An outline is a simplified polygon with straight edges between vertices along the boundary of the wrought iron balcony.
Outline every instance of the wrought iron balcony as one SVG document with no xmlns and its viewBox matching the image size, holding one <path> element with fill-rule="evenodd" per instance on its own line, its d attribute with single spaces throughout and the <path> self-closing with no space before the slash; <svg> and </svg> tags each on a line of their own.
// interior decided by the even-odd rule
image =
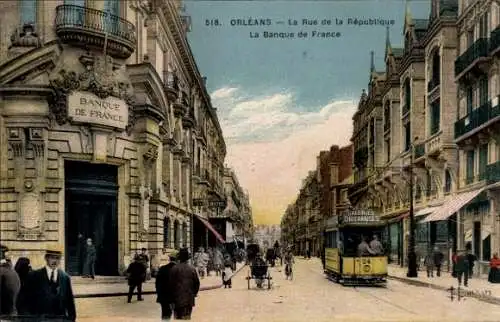
<svg viewBox="0 0 500 322">
<path fill-rule="evenodd" d="M 494 54 L 500 49 L 500 27 L 497 28 L 491 32 L 490 37 L 490 51 L 493 55 Z"/>
<path fill-rule="evenodd" d="M 438 78 L 434 78 L 430 80 L 427 85 L 427 92 L 430 93 L 439 85 L 440 85 L 440 79 Z"/>
<path fill-rule="evenodd" d="M 425 154 L 425 143 L 419 143 L 421 144 L 416 144 L 414 148 L 414 158 L 417 159 L 424 156 Z"/>
<path fill-rule="evenodd" d="M 455 76 L 459 75 L 476 62 L 477 59 L 485 57 L 488 57 L 490 47 L 489 46 L 489 38 L 480 38 L 474 42 L 465 52 L 456 59 L 455 64 Z"/>
<path fill-rule="evenodd" d="M 496 182 L 500 181 L 500 161 L 498 161 L 495 163 L 487 165 L 485 173 L 485 176 L 488 184 L 496 183 Z"/>
<path fill-rule="evenodd" d="M 103 50 L 106 45 L 106 52 L 112 57 L 125 59 L 131 56 L 136 47 L 136 39 L 135 26 L 131 23 L 119 17 L 106 12 L 89 8 L 73 5 L 61 5 L 56 8 L 55 30 L 58 37 L 64 42 L 76 46 L 87 48 L 97 48 Z"/>
<path fill-rule="evenodd" d="M 477 128 L 487 122 L 491 120 L 500 115 L 500 107 L 497 101 L 494 107 L 491 101 L 487 102 L 464 117 L 455 123 L 455 139 L 460 137 L 465 134 Z"/>
</svg>

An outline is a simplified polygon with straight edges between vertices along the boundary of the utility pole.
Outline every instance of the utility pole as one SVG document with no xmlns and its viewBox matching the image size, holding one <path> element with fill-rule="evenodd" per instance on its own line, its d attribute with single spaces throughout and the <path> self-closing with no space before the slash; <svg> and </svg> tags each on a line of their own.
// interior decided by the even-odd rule
<svg viewBox="0 0 500 322">
<path fill-rule="evenodd" d="M 410 200 L 409 211 L 410 225 L 408 251 L 408 266 L 407 277 L 418 277 L 417 266 L 417 258 L 415 248 L 415 229 L 414 204 L 413 194 L 414 188 L 413 168 L 414 156 L 414 143 L 417 138 L 415 138 L 411 145 L 409 171 L 410 175 L 409 186 L 410 184 L 410 189 L 409 202 Z"/>
</svg>

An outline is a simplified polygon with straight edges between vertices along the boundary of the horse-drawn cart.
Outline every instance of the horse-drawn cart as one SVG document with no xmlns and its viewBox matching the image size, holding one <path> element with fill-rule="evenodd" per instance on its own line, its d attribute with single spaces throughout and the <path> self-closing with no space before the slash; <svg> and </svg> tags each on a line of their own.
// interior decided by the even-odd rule
<svg viewBox="0 0 500 322">
<path fill-rule="evenodd" d="M 256 284 L 258 288 L 263 288 L 264 283 L 267 279 L 267 288 L 271 290 L 271 282 L 272 278 L 269 272 L 268 265 L 264 263 L 265 264 L 254 265 L 250 266 L 250 268 L 247 278 L 246 276 L 248 287 L 249 290 L 250 288 L 250 280 L 254 279 L 256 280 Z"/>
</svg>

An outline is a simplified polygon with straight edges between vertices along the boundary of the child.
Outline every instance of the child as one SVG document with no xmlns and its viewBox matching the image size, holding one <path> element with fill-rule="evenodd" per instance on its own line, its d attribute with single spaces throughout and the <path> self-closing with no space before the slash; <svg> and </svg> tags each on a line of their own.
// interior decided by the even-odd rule
<svg viewBox="0 0 500 322">
<path fill-rule="evenodd" d="M 232 288 L 232 282 L 231 280 L 233 272 L 232 270 L 231 263 L 226 262 L 225 265 L 224 271 L 222 273 L 222 277 L 224 288 Z"/>
</svg>

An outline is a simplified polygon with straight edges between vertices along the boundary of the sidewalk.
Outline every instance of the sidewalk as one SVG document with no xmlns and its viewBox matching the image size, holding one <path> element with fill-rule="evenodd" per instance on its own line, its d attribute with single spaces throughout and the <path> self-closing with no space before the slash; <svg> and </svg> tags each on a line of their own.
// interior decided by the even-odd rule
<svg viewBox="0 0 500 322">
<path fill-rule="evenodd" d="M 113 279 L 113 282 L 105 281 L 101 281 L 97 278 L 94 282 L 84 282 L 78 281 L 72 285 L 75 298 L 104 297 L 127 296 L 128 290 L 128 285 L 125 277 L 117 277 L 117 279 Z M 220 276 L 215 276 L 213 271 L 212 275 L 199 280 L 201 281 L 200 291 L 216 289 L 222 287 L 222 280 Z M 143 284 L 143 294 L 148 295 L 155 294 L 155 280 L 153 277 L 152 279 Z M 245 265 L 242 263 L 238 263 L 237 266 L 236 274 L 242 270 Z M 117 282 L 121 279 L 121 282 Z"/>
<path fill-rule="evenodd" d="M 456 288 L 458 287 L 458 283 L 457 279 L 452 277 L 450 272 L 442 272 L 440 277 L 436 277 L 436 272 L 434 272 L 434 278 L 428 278 L 426 272 L 427 271 L 418 271 L 418 278 L 410 278 L 406 276 L 407 272 L 407 267 L 402 267 L 394 265 L 388 265 L 388 272 L 389 278 L 416 286 L 428 287 L 431 288 L 450 292 L 450 288 L 454 287 L 456 296 Z M 464 295 L 464 297 L 472 297 L 485 302 L 500 305 L 500 284 L 493 284 L 488 282 L 487 277 L 481 276 L 483 277 L 474 277 L 469 280 L 467 289 L 463 285 L 460 289 L 460 293 Z"/>
</svg>

